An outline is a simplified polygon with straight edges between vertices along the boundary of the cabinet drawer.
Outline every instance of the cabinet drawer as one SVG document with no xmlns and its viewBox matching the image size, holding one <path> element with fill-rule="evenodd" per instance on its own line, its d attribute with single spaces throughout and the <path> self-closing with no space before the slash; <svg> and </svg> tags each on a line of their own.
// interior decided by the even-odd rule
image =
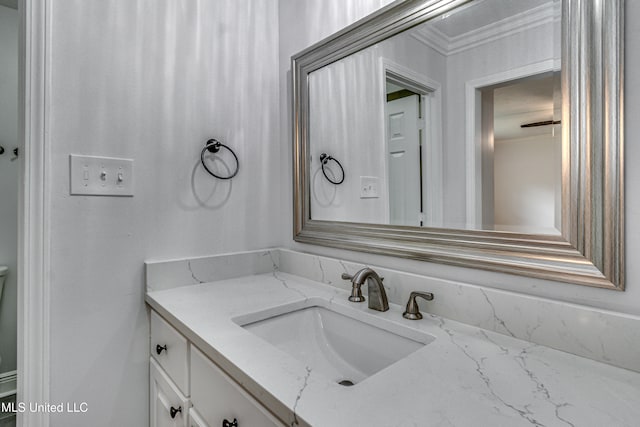
<svg viewBox="0 0 640 427">
<path fill-rule="evenodd" d="M 188 427 L 188 413 L 190 405 L 189 400 L 185 397 L 153 358 L 150 358 L 150 426 L 159 427 Z"/>
<path fill-rule="evenodd" d="M 238 427 L 263 427 L 282 426 L 282 424 L 253 398 L 194 346 L 191 346 L 190 354 L 191 366 L 191 401 L 194 407 L 208 426 L 218 427 L 223 426 L 225 418 L 230 424 L 236 419 Z"/>
<path fill-rule="evenodd" d="M 171 326 L 154 311 L 152 309 L 151 314 L 151 345 L 150 352 L 152 356 L 167 373 L 185 396 L 189 397 L 189 375 L 188 342 L 180 333 Z"/>
</svg>

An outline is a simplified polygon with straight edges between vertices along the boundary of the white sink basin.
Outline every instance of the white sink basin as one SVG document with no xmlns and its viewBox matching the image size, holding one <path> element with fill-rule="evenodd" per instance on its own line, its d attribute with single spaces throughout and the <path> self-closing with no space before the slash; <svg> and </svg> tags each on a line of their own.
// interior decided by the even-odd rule
<svg viewBox="0 0 640 427">
<path fill-rule="evenodd" d="M 322 373 L 331 381 L 348 385 L 356 384 L 423 347 L 434 340 L 433 336 L 405 327 L 397 323 L 343 307 L 332 306 L 323 300 L 314 300 L 303 305 L 297 304 L 243 316 L 233 319 L 237 324 L 303 363 L 313 371 Z"/>
</svg>

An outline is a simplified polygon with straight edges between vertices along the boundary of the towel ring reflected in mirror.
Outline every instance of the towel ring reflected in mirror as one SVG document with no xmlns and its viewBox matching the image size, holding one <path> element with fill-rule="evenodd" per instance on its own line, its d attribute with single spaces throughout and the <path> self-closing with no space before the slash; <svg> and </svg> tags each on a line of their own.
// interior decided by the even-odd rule
<svg viewBox="0 0 640 427">
<path fill-rule="evenodd" d="M 325 153 L 320 154 L 320 161 L 323 174 L 327 180 L 331 183 L 335 185 L 339 185 L 343 183 L 345 178 L 345 173 L 344 169 L 342 165 L 338 160 L 331 156 Z M 341 171 L 341 178 L 338 180 L 332 178 L 327 175 L 327 171 L 325 170 L 325 166 L 329 161 L 333 161 L 337 164 Z"/>
</svg>

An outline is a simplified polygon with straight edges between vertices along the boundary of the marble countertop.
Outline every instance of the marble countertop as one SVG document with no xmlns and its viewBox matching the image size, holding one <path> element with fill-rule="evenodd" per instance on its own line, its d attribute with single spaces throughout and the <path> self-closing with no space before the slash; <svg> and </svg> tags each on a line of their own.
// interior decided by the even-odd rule
<svg viewBox="0 0 640 427">
<path fill-rule="evenodd" d="M 413 322 L 402 318 L 403 307 L 391 303 L 389 311 L 382 313 L 369 310 L 366 304 L 349 303 L 346 291 L 287 273 L 275 272 L 146 293 L 146 302 L 276 415 L 289 425 L 334 426 L 606 426 L 636 426 L 640 417 L 640 373 L 619 368 L 429 314 L 422 303 L 424 319 Z M 305 301 L 316 297 L 360 313 L 360 317 L 375 316 L 432 335 L 436 339 L 423 348 L 352 387 L 341 386 L 237 325 L 232 319 L 282 305 Z"/>
</svg>

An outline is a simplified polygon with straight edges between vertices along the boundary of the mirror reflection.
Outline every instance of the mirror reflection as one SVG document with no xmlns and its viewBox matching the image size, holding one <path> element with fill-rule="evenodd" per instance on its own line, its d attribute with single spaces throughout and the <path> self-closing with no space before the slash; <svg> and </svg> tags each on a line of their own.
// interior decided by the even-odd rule
<svg viewBox="0 0 640 427">
<path fill-rule="evenodd" d="M 18 255 L 18 230 L 19 219 L 18 212 L 20 176 L 21 172 L 18 157 L 19 128 L 18 123 L 19 52 L 20 16 L 16 5 L 0 1 L 0 187 L 0 409 L 16 401 L 17 368 L 19 359 L 17 351 L 18 335 L 17 331 L 18 313 L 18 281 L 17 277 Z M 16 413 L 2 409 L 0 413 L 0 427 L 16 426 Z"/>
<path fill-rule="evenodd" d="M 506 231 L 541 234 L 561 234 L 563 196 L 560 65 L 560 0 L 474 0 L 445 14 L 312 72 L 308 75 L 309 101 L 310 219 L 413 226 Z M 338 161 L 324 161 L 329 157 Z"/>
</svg>

